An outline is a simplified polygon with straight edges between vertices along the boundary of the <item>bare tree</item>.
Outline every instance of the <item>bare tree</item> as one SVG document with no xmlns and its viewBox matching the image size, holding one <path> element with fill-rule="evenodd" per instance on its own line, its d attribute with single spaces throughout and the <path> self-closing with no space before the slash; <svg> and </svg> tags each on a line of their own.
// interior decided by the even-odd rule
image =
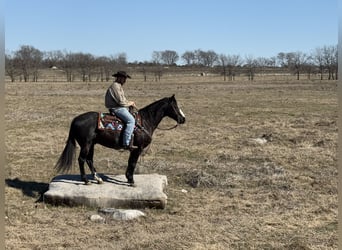
<svg viewBox="0 0 342 250">
<path fill-rule="evenodd" d="M 229 55 L 228 54 L 227 59 L 228 75 L 230 80 L 234 80 L 235 79 L 236 69 L 239 65 L 240 67 L 243 62 L 242 57 L 241 59 L 240 55 Z"/>
<path fill-rule="evenodd" d="M 245 58 L 245 64 L 244 66 L 247 70 L 247 74 L 250 81 L 253 81 L 254 79 L 256 69 L 257 65 L 257 61 L 254 57 L 253 55 L 247 55 Z"/>
<path fill-rule="evenodd" d="M 67 82 L 72 82 L 74 79 L 74 74 L 76 67 L 76 58 L 74 53 L 64 51 L 63 53 L 63 57 L 61 63 L 61 67 L 64 71 L 66 74 L 66 78 Z"/>
<path fill-rule="evenodd" d="M 74 56 L 77 69 L 81 75 L 82 79 L 83 82 L 90 81 L 91 81 L 92 69 L 94 60 L 94 56 L 90 54 L 79 53 L 75 53 Z"/>
<path fill-rule="evenodd" d="M 320 79 L 323 80 L 324 68 L 324 66 L 323 51 L 321 47 L 317 48 L 315 50 L 312 54 L 313 60 L 315 65 L 317 65 L 319 74 L 320 74 Z"/>
<path fill-rule="evenodd" d="M 276 64 L 277 58 L 274 56 L 267 59 L 267 65 L 270 67 L 276 67 Z"/>
<path fill-rule="evenodd" d="M 45 52 L 44 55 L 44 59 L 43 61 L 44 65 L 50 68 L 54 66 L 57 67 L 61 67 L 64 56 L 63 52 L 59 50 L 57 50 L 55 51 Z"/>
<path fill-rule="evenodd" d="M 126 67 L 127 61 L 127 57 L 126 53 L 122 52 L 120 53 L 119 53 L 111 57 L 112 61 L 114 61 L 117 67 L 121 68 L 122 69 Z"/>
<path fill-rule="evenodd" d="M 338 64 L 339 58 L 338 54 L 339 48 L 338 50 L 338 45 L 335 46 L 334 55 L 333 67 L 335 70 L 335 77 L 336 75 L 335 79 L 338 80 L 338 68 L 339 70 Z"/>
<path fill-rule="evenodd" d="M 101 82 L 110 80 L 109 79 L 109 76 L 107 79 L 107 72 L 109 61 L 110 59 L 108 57 L 103 56 L 95 58 L 95 62 L 94 62 L 96 70 L 97 76 L 97 80 L 100 80 Z"/>
<path fill-rule="evenodd" d="M 286 58 L 286 53 L 282 52 L 280 52 L 279 54 L 278 52 L 277 58 L 278 64 L 282 67 L 288 67 L 287 56 Z"/>
<path fill-rule="evenodd" d="M 261 73 L 262 77 L 264 76 L 265 70 L 268 67 L 269 63 L 268 59 L 264 57 L 259 57 L 255 59 L 255 63 L 257 68 L 258 68 L 260 73 Z"/>
<path fill-rule="evenodd" d="M 176 63 L 178 61 L 179 57 L 177 52 L 175 51 L 170 50 L 166 50 L 161 52 L 161 59 L 164 64 L 168 65 L 172 65 Z"/>
<path fill-rule="evenodd" d="M 213 51 L 211 50 L 207 51 L 203 51 L 199 49 L 194 52 L 195 53 L 198 64 L 208 67 L 212 67 L 219 59 L 217 54 Z"/>
<path fill-rule="evenodd" d="M 32 46 L 30 46 L 22 45 L 19 50 L 15 52 L 15 56 L 17 59 L 18 65 L 24 78 L 25 82 L 29 81 L 30 77 L 30 75 L 33 75 L 33 81 L 37 81 L 38 79 L 38 70 L 42 62 L 43 57 L 43 53 L 37 49 Z"/>
<path fill-rule="evenodd" d="M 297 80 L 301 79 L 300 78 L 300 74 L 303 70 L 305 65 L 307 64 L 308 58 L 307 54 L 299 51 L 293 53 L 293 61 L 292 65 L 294 72 L 297 76 Z"/>
<path fill-rule="evenodd" d="M 219 57 L 219 60 L 220 64 L 222 67 L 223 72 L 222 72 L 224 79 L 225 82 L 226 80 L 227 70 L 228 60 L 227 56 L 223 54 L 221 54 L 217 57 Z"/>
<path fill-rule="evenodd" d="M 329 80 L 333 80 L 337 78 L 337 71 L 338 57 L 338 53 L 337 46 L 325 46 L 322 48 L 322 52 L 324 68 L 327 69 L 328 73 L 328 78 Z M 336 72 L 336 76 L 334 75 Z"/>
<path fill-rule="evenodd" d="M 162 51 L 154 51 L 152 54 L 152 63 L 155 64 L 152 68 L 151 70 L 155 77 L 155 81 L 160 81 L 163 74 L 163 69 L 161 65 L 162 61 L 163 63 L 162 55 Z"/>
<path fill-rule="evenodd" d="M 144 78 L 144 82 L 148 81 L 147 80 L 147 71 L 145 67 L 144 66 L 141 70 L 141 71 L 143 74 Z"/>
<path fill-rule="evenodd" d="M 183 62 L 184 60 L 187 65 L 191 65 L 195 64 L 196 60 L 196 56 L 194 52 L 190 51 L 187 51 L 181 56 L 183 60 Z"/>
<path fill-rule="evenodd" d="M 16 77 L 21 74 L 18 68 L 19 63 L 17 58 L 15 57 L 13 53 L 5 53 L 5 69 L 6 75 L 10 76 L 11 82 L 14 82 Z"/>
<path fill-rule="evenodd" d="M 302 68 L 305 73 L 307 73 L 307 76 L 309 80 L 311 79 L 311 75 L 315 73 L 316 71 L 317 73 L 316 68 L 317 68 L 313 62 L 312 58 L 310 57 L 308 57 L 308 59 L 306 63 L 302 65 Z"/>
<path fill-rule="evenodd" d="M 161 64 L 162 60 L 162 55 L 161 51 L 153 51 L 152 56 L 152 63 L 157 64 Z"/>
<path fill-rule="evenodd" d="M 297 80 L 299 80 L 300 76 L 300 74 L 303 70 L 304 65 L 306 65 L 308 58 L 307 54 L 299 51 L 295 52 L 283 53 L 282 51 L 280 54 L 279 52 L 277 57 L 279 61 L 281 66 L 286 68 L 291 72 L 292 72 L 297 75 Z"/>
<path fill-rule="evenodd" d="M 226 76 L 229 76 L 229 80 L 231 81 L 235 79 L 235 75 L 236 67 L 240 66 L 242 64 L 242 60 L 240 56 L 238 55 L 227 55 L 221 54 L 218 56 L 219 60 L 220 66 L 222 66 L 222 73 L 224 77 L 224 81 L 226 81 Z"/>
</svg>

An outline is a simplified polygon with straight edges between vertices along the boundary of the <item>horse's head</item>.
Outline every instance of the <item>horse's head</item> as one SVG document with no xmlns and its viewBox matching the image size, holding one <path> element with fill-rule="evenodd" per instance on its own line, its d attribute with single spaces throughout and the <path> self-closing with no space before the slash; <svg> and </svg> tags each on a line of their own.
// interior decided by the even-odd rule
<svg viewBox="0 0 342 250">
<path fill-rule="evenodd" d="M 181 109 L 178 107 L 177 102 L 175 98 L 175 95 L 174 95 L 167 99 L 169 104 L 168 108 L 166 112 L 166 116 L 167 116 L 175 120 L 179 124 L 184 124 L 185 122 L 185 116 Z"/>
</svg>

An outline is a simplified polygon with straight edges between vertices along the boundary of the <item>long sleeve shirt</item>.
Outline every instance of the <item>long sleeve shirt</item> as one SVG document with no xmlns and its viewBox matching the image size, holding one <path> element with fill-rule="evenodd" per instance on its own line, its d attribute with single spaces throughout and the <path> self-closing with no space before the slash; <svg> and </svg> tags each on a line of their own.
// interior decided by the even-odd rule
<svg viewBox="0 0 342 250">
<path fill-rule="evenodd" d="M 129 107 L 129 102 L 126 98 L 121 84 L 116 82 L 113 82 L 113 84 L 111 84 L 107 90 L 105 97 L 105 104 L 106 108 L 110 109 L 114 108 L 125 107 Z"/>
</svg>

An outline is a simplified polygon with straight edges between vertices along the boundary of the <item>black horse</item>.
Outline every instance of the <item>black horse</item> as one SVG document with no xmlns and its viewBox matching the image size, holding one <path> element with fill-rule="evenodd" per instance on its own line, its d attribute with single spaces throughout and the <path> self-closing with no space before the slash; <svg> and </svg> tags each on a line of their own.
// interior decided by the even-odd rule
<svg viewBox="0 0 342 250">
<path fill-rule="evenodd" d="M 112 131 L 105 129 L 98 129 L 99 112 L 86 112 L 74 118 L 71 124 L 68 138 L 64 149 L 55 166 L 58 172 L 69 170 L 72 166 L 75 155 L 76 146 L 75 139 L 80 147 L 80 153 L 78 159 L 81 177 L 85 184 L 90 184 L 85 174 L 84 163 L 86 162 L 95 180 L 99 183 L 104 182 L 96 173 L 93 163 L 94 148 L 95 144 L 100 144 L 104 146 L 118 150 L 122 148 L 121 143 L 121 137 L 120 133 L 113 133 Z M 127 169 L 125 174 L 129 184 L 134 184 L 133 174 L 135 169 L 138 158 L 145 148 L 151 143 L 154 130 L 165 116 L 172 118 L 179 124 L 185 123 L 185 116 L 178 106 L 174 95 L 169 98 L 164 98 L 153 103 L 139 110 L 138 112 L 141 118 L 141 128 L 134 131 L 134 140 L 133 145 L 137 147 L 131 151 L 129 156 Z"/>
</svg>

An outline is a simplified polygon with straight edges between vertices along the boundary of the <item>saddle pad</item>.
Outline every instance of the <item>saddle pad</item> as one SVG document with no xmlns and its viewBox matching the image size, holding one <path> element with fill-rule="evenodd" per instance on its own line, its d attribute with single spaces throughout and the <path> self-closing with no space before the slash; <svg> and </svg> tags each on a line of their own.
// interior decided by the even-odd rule
<svg viewBox="0 0 342 250">
<path fill-rule="evenodd" d="M 123 122 L 119 118 L 108 113 L 101 113 L 100 111 L 99 115 L 98 124 L 98 129 L 104 130 L 107 129 L 115 131 L 120 131 L 122 130 L 124 126 Z"/>
</svg>

